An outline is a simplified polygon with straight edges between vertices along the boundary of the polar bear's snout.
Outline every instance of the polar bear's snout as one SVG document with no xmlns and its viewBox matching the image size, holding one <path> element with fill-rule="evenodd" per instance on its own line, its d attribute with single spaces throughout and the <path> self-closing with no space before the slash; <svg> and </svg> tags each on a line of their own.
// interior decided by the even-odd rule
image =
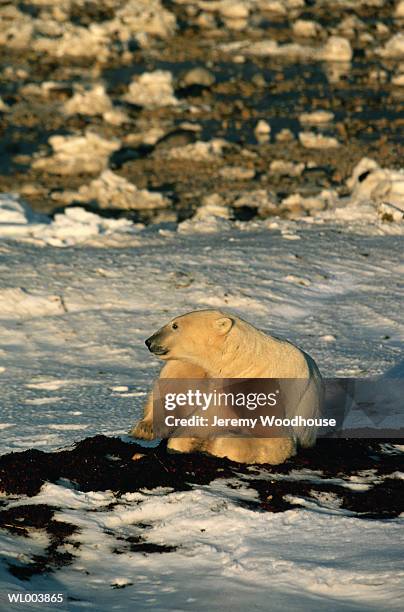
<svg viewBox="0 0 404 612">
<path fill-rule="evenodd" d="M 146 339 L 145 343 L 150 352 L 156 355 L 164 355 L 169 351 L 161 345 L 162 340 L 161 333 L 157 332 L 151 336 L 147 339 Z"/>
</svg>

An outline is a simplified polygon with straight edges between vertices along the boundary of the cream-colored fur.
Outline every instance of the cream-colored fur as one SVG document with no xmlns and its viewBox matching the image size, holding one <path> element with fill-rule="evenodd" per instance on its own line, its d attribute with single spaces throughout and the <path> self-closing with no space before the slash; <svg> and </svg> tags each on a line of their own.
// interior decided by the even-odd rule
<svg viewBox="0 0 404 612">
<path fill-rule="evenodd" d="M 189 313 L 176 318 L 157 332 L 147 341 L 151 343 L 150 349 L 167 362 L 159 373 L 161 378 L 298 378 L 308 380 L 303 392 L 293 397 L 293 401 L 288 402 L 289 410 L 285 416 L 292 417 L 298 414 L 306 418 L 314 418 L 320 416 L 322 399 L 322 379 L 314 360 L 300 349 L 289 342 L 265 334 L 240 318 L 217 310 L 203 310 Z M 170 450 L 181 452 L 201 451 L 245 463 L 265 463 L 278 464 L 295 454 L 298 443 L 305 447 L 315 444 L 316 434 L 314 429 L 299 428 L 295 430 L 290 438 L 248 438 L 234 437 L 205 439 L 191 438 L 170 438 L 167 445 Z M 143 419 L 136 424 L 130 433 L 133 437 L 149 439 L 153 438 L 153 393 L 151 393 L 145 406 Z"/>
</svg>

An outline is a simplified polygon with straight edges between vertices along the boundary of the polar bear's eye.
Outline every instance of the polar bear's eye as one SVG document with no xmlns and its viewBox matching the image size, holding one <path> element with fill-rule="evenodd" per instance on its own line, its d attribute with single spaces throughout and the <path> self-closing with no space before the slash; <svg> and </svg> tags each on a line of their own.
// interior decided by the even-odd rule
<svg viewBox="0 0 404 612">
<path fill-rule="evenodd" d="M 172 329 L 174 329 L 174 330 L 178 329 L 178 325 L 177 323 L 173 323 L 172 325 Z"/>
</svg>

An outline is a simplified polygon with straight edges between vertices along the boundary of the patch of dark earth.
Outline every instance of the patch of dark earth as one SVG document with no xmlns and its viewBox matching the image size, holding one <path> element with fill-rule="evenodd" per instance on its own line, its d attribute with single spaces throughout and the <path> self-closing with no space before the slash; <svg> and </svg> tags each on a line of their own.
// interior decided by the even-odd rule
<svg viewBox="0 0 404 612">
<path fill-rule="evenodd" d="M 34 449 L 6 454 L 0 457 L 0 491 L 3 496 L 0 505 L 0 528 L 20 537 L 29 538 L 35 531 L 47 534 L 49 543 L 41 555 L 33 555 L 29 562 L 8 563 L 9 571 L 20 580 L 29 580 L 33 575 L 49 573 L 74 561 L 74 549 L 80 549 L 79 535 L 72 540 L 71 536 L 81 531 L 76 526 L 54 518 L 54 514 L 63 509 L 42 503 L 32 504 L 26 498 L 35 498 L 45 483 L 67 483 L 77 491 L 113 491 L 116 501 L 102 511 L 113 510 L 124 493 L 140 492 L 147 494 L 157 488 L 167 488 L 171 491 L 189 491 L 199 485 L 207 485 L 218 479 L 226 479 L 234 502 L 254 512 L 269 512 L 276 513 L 304 507 L 338 510 L 359 519 L 394 519 L 404 511 L 404 486 L 397 473 L 403 470 L 404 463 L 399 440 L 351 439 L 320 439 L 314 448 L 301 450 L 297 455 L 281 465 L 245 465 L 199 453 L 185 454 L 168 452 L 164 441 L 154 448 L 148 448 L 116 438 L 99 435 L 79 442 L 72 448 L 56 452 L 45 452 Z M 144 535 L 152 528 L 151 524 L 140 522 L 135 524 L 139 534 L 127 537 L 110 532 L 115 539 L 114 553 L 163 554 L 173 552 L 177 547 L 149 541 Z M 256 499 L 237 499 L 237 489 L 247 487 L 256 494 Z M 136 461 L 132 459 L 134 454 L 140 455 Z M 355 487 L 355 481 L 360 483 L 362 487 Z M 64 548 L 69 543 L 69 552 Z"/>
</svg>

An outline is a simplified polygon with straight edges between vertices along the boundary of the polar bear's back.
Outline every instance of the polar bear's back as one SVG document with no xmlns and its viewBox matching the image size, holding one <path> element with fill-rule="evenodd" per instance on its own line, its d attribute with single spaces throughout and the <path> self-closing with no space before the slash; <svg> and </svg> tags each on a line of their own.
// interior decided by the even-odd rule
<svg viewBox="0 0 404 612">
<path fill-rule="evenodd" d="M 293 416 L 298 415 L 306 419 L 313 419 L 321 417 L 324 398 L 324 385 L 322 377 L 318 367 L 313 358 L 303 351 L 301 351 L 307 364 L 309 375 L 306 388 L 295 413 Z M 317 436 L 317 427 L 295 427 L 294 432 L 295 436 L 300 445 L 304 447 L 309 447 L 314 444 Z"/>
</svg>

